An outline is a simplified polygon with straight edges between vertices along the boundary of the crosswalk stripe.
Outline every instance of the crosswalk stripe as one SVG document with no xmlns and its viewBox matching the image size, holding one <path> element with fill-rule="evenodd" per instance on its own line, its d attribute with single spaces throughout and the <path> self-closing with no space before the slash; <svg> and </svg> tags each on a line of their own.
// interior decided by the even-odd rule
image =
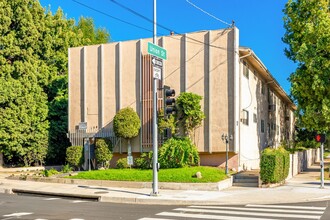
<svg viewBox="0 0 330 220">
<path fill-rule="evenodd" d="M 211 209 L 215 209 L 222 210 L 220 209 L 227 210 L 232 210 L 251 211 L 255 211 L 266 212 L 270 212 L 290 213 L 295 213 L 304 214 L 302 213 L 309 214 L 318 214 L 322 215 L 324 212 L 325 211 L 320 211 L 302 210 L 298 210 L 280 209 L 260 208 L 239 207 L 233 207 L 215 206 L 189 206 L 189 208 L 200 208 Z"/>
<path fill-rule="evenodd" d="M 59 200 L 61 198 L 46 198 L 43 200 L 48 201 Z"/>
<path fill-rule="evenodd" d="M 161 212 L 156 215 L 167 216 L 175 217 L 190 218 L 209 219 L 218 220 L 278 220 L 280 219 L 266 218 L 260 218 L 246 217 L 238 216 L 240 217 L 230 216 L 223 216 L 204 214 L 195 214 L 183 213 L 165 212 Z"/>
<path fill-rule="evenodd" d="M 223 214 L 245 215 L 254 216 L 260 216 L 264 217 L 272 215 L 270 216 L 273 217 L 282 217 L 280 218 L 287 217 L 293 218 L 310 219 L 320 219 L 321 216 L 311 216 L 304 214 L 305 215 L 293 214 L 288 214 L 268 213 L 260 213 L 243 211 L 217 210 L 208 210 L 202 209 L 184 208 L 178 208 L 173 210 L 178 211 L 193 212 L 204 213 Z"/>
<path fill-rule="evenodd" d="M 245 206 L 248 207 L 252 207 L 269 208 L 282 208 L 293 209 L 297 209 L 314 210 L 324 210 L 327 208 L 325 207 L 319 207 L 303 206 L 293 206 L 277 205 L 263 205 L 253 204 L 249 204 Z"/>
<path fill-rule="evenodd" d="M 141 218 L 137 220 L 174 220 L 172 219 L 157 218 L 152 218 L 144 217 L 146 218 Z"/>
</svg>

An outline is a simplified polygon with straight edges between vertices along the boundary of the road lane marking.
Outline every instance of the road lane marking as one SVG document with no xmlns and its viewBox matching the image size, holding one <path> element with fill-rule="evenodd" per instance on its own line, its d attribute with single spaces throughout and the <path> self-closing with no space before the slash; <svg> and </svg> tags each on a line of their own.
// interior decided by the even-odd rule
<svg viewBox="0 0 330 220">
<path fill-rule="evenodd" d="M 198 218 L 205 219 L 224 220 L 278 220 L 280 219 L 262 218 L 244 217 L 240 216 L 236 217 L 237 216 L 221 216 L 215 215 L 197 214 L 180 213 L 168 212 L 162 212 L 155 215 L 166 216 L 176 217 L 189 218 Z"/>
<path fill-rule="evenodd" d="M 277 205 L 261 205 L 253 204 L 249 204 L 245 206 L 248 207 L 254 207 L 271 208 L 284 208 L 297 209 L 314 210 L 326 210 L 326 207 L 319 207 L 303 206 L 293 206 Z"/>
<path fill-rule="evenodd" d="M 201 208 L 210 209 L 227 210 L 231 210 L 250 211 L 257 211 L 264 212 L 268 212 L 291 213 L 295 213 L 304 214 L 302 213 L 309 214 L 318 214 L 322 215 L 324 212 L 325 211 L 320 211 L 302 210 L 298 210 L 280 209 L 262 208 L 258 208 L 240 207 L 234 207 L 216 206 L 189 206 L 189 208 Z"/>
<path fill-rule="evenodd" d="M 274 217 L 278 217 L 282 218 L 285 217 L 305 219 L 320 219 L 321 216 L 312 216 L 304 214 L 305 215 L 293 214 L 289 214 L 269 213 L 261 213 L 244 211 L 216 210 L 195 209 L 191 208 L 178 208 L 173 210 L 175 210 L 175 211 L 194 212 L 203 213 L 222 214 L 227 214 L 227 215 L 231 214 L 236 215 L 255 216 L 268 217 L 266 216 Z"/>
</svg>

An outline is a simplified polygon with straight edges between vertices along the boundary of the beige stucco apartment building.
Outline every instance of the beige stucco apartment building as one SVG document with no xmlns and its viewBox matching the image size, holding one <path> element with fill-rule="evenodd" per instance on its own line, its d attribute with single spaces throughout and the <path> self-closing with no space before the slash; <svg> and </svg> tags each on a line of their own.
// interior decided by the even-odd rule
<svg viewBox="0 0 330 220">
<path fill-rule="evenodd" d="M 179 35 L 171 35 L 158 38 L 158 44 L 167 50 L 167 60 L 163 60 L 162 80 L 159 80 L 159 89 L 166 85 L 175 89 L 177 97 L 180 92 L 193 92 L 202 96 L 202 108 L 206 116 L 201 127 L 196 130 L 194 139 L 199 151 L 202 165 L 225 166 L 226 145 L 221 138 L 223 133 L 233 137 L 229 142 L 229 167 L 240 170 L 259 167 L 260 150 L 268 146 L 279 146 L 281 142 L 292 139 L 294 124 L 293 110 L 296 108 L 288 96 L 251 49 L 239 46 L 239 30 L 235 27 L 228 29 L 196 32 Z M 141 120 L 142 127 L 139 135 L 131 142 L 134 155 L 152 150 L 152 84 L 153 76 L 151 58 L 147 51 L 147 43 L 152 42 L 152 38 L 73 48 L 69 48 L 69 125 L 68 132 L 72 145 L 87 143 L 95 137 L 111 137 L 114 144 L 115 158 L 125 157 L 127 152 L 127 143 L 115 137 L 112 131 L 112 124 L 115 114 L 122 108 L 129 106 L 136 110 Z M 162 93 L 160 89 L 158 96 L 158 106 L 162 106 Z"/>
</svg>

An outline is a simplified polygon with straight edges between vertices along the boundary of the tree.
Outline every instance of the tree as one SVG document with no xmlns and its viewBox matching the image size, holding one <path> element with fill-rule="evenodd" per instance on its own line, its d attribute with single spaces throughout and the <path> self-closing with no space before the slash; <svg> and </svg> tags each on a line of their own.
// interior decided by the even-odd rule
<svg viewBox="0 0 330 220">
<path fill-rule="evenodd" d="M 114 131 L 116 136 L 119 137 L 123 138 L 128 140 L 128 153 L 130 156 L 131 152 L 131 148 L 130 139 L 135 137 L 139 134 L 139 130 L 141 126 L 141 124 L 140 119 L 138 115 L 131 107 L 126 107 L 128 108 L 124 108 L 117 112 L 117 113 L 114 118 L 113 125 Z"/>
<path fill-rule="evenodd" d="M 67 120 L 68 82 L 67 78 L 68 54 L 68 48 L 77 46 L 109 42 L 109 34 L 105 29 L 95 28 L 92 19 L 85 19 L 89 21 L 80 27 L 94 32 L 81 31 L 73 19 L 66 19 L 61 8 L 54 14 L 42 8 L 38 1 L 32 0 L 1 0 L 0 5 L 0 107 L 1 115 L 6 115 L 0 119 L 0 151 L 4 153 L 6 161 L 14 163 L 23 163 L 29 165 L 31 160 L 38 163 L 43 162 L 48 148 L 47 163 L 64 163 L 66 149 L 70 144 L 66 136 L 67 130 Z M 27 159 L 31 157 L 36 159 Z"/>
<path fill-rule="evenodd" d="M 84 45 L 101 44 L 109 41 L 110 39 L 110 35 L 108 31 L 106 29 L 102 28 L 95 28 L 94 22 L 92 18 L 88 18 L 80 17 L 79 21 L 77 25 L 74 29 L 75 32 L 80 40 L 80 45 Z"/>
<path fill-rule="evenodd" d="M 176 103 L 177 111 L 177 122 L 179 126 L 183 128 L 185 136 L 186 135 L 191 136 L 193 131 L 202 124 L 202 120 L 206 117 L 201 109 L 201 105 L 200 102 L 202 98 L 202 97 L 196 94 L 187 92 L 183 92 L 185 93 L 181 93 L 177 99 Z"/>
<path fill-rule="evenodd" d="M 283 40 L 289 46 L 285 50 L 286 57 L 298 63 L 296 71 L 290 75 L 290 79 L 292 87 L 291 92 L 292 96 L 298 104 L 298 118 L 304 128 L 313 131 L 329 131 L 330 121 L 330 30 L 330 12 L 329 7 L 330 5 L 328 0 L 289 0 L 285 7 L 284 11 L 285 15 L 284 20 L 284 26 L 286 30 Z"/>
<path fill-rule="evenodd" d="M 39 85 L 39 80 L 41 80 L 40 68 L 41 64 L 38 53 L 43 37 L 42 33 L 44 28 L 43 24 L 44 12 L 39 3 L 32 0 L 18 0 L 14 1 L 4 0 L 0 2 L 0 18 L 1 22 L 0 29 L 0 108 L 1 115 L 0 120 L 0 149 L 4 154 L 7 161 L 15 159 L 20 163 L 28 166 L 34 163 L 38 164 L 43 163 L 47 151 L 48 143 L 48 130 L 49 124 L 46 118 L 48 112 L 46 95 Z"/>
</svg>

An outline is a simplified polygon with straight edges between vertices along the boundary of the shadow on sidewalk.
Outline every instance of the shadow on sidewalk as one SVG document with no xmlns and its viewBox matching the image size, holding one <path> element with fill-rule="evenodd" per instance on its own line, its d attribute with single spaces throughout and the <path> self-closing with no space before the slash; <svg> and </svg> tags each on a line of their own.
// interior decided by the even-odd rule
<svg viewBox="0 0 330 220">
<path fill-rule="evenodd" d="M 119 190 L 106 188 L 99 187 L 83 186 L 80 185 L 77 187 L 89 189 L 101 190 L 108 191 L 119 192 L 131 194 L 141 195 L 146 196 L 151 196 L 148 194 L 135 192 L 123 190 Z"/>
</svg>

